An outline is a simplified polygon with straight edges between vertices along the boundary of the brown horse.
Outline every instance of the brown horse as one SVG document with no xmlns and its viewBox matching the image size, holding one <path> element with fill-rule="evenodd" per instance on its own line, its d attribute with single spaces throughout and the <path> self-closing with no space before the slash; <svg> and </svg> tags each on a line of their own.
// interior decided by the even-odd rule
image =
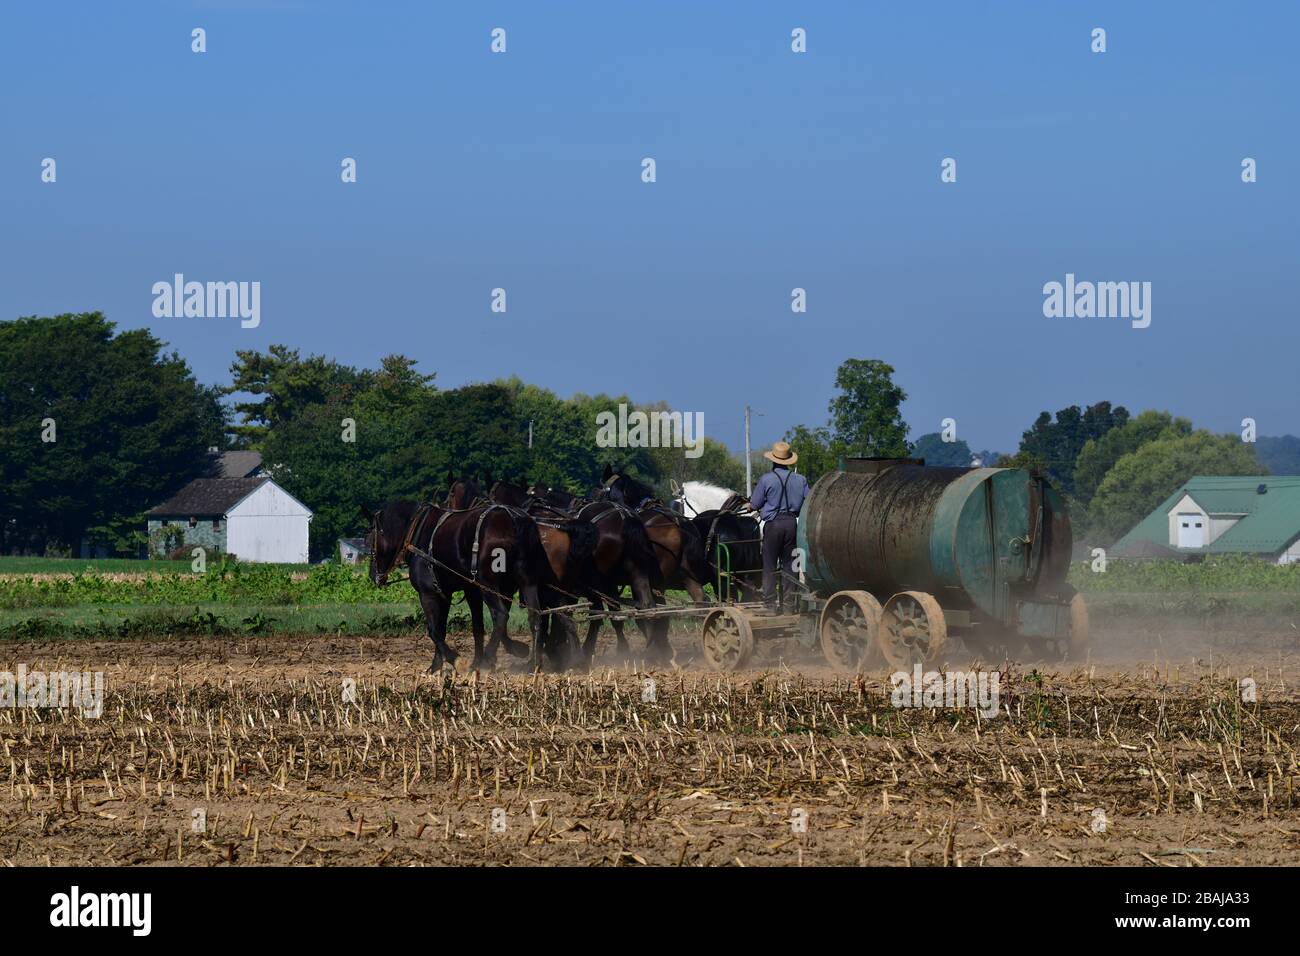
<svg viewBox="0 0 1300 956">
<path fill-rule="evenodd" d="M 466 476 L 456 477 L 454 472 L 448 471 L 448 492 L 444 502 L 446 507 L 455 510 L 463 510 L 482 503 L 486 500 L 480 485 L 475 479 Z"/>
<path fill-rule="evenodd" d="M 599 494 L 601 498 L 612 501 L 632 509 L 644 524 L 647 535 L 655 551 L 659 572 L 655 582 L 657 587 L 686 589 L 696 604 L 706 603 L 703 584 L 711 578 L 700 532 L 690 520 L 670 510 L 659 501 L 650 487 L 628 475 L 619 473 L 607 464 Z"/>
<path fill-rule="evenodd" d="M 484 649 L 481 616 L 475 628 L 473 668 L 494 664 L 498 647 L 503 643 L 513 656 L 527 656 L 530 667 L 540 668 L 543 638 L 539 590 L 547 575 L 547 561 L 535 523 L 522 512 L 495 504 L 457 511 L 430 504 L 418 506 L 412 501 L 392 501 L 370 515 L 370 578 L 376 586 L 385 586 L 392 571 L 405 559 L 410 572 L 410 581 L 419 597 L 434 650 L 431 671 L 437 671 L 443 663 L 454 664 L 457 654 L 446 644 L 446 627 L 453 594 L 458 591 L 481 593 L 491 612 L 493 624 L 492 639 Z M 516 590 L 528 611 L 533 640 L 531 651 L 508 636 L 508 615 Z"/>
<path fill-rule="evenodd" d="M 638 609 L 648 609 L 657 604 L 652 584 L 658 570 L 653 549 L 644 523 L 629 509 L 609 501 L 584 503 L 575 513 L 576 519 L 590 524 L 596 529 L 597 537 L 585 579 L 591 592 L 589 597 L 595 610 L 600 611 L 609 605 L 621 602 L 623 586 L 629 587 L 632 593 L 632 605 Z M 647 656 L 664 661 L 672 656 L 667 639 L 667 619 L 660 626 L 639 617 L 636 623 L 645 637 Z M 588 661 L 593 658 L 598 635 L 603 618 L 595 617 L 590 620 L 582 649 Z M 629 651 L 622 620 L 613 617 L 610 621 L 616 635 L 618 652 L 626 657 Z"/>
<path fill-rule="evenodd" d="M 532 497 L 523 486 L 504 481 L 497 481 L 490 486 L 487 498 L 492 502 L 525 511 L 535 522 L 543 549 L 546 553 L 549 575 L 541 593 L 543 606 L 550 609 L 571 605 L 587 594 L 584 571 L 589 563 L 595 542 L 595 533 L 592 527 L 546 506 Z M 549 629 L 558 619 L 567 651 L 567 666 L 576 666 L 582 661 L 572 614 L 559 612 L 545 616 L 545 647 L 559 659 L 557 635 Z"/>
<path fill-rule="evenodd" d="M 527 509 L 536 522 L 555 578 L 570 598 L 584 597 L 596 612 L 617 608 L 621 602 L 621 589 L 625 583 L 633 590 L 632 604 L 638 608 L 649 608 L 655 603 L 650 583 L 654 570 L 653 557 L 641 522 L 627 510 L 608 503 L 595 506 L 578 515 L 567 513 L 539 498 L 532 489 L 502 481 L 494 484 L 489 493 L 491 500 Z M 582 645 L 582 653 L 588 665 L 592 661 L 602 618 L 598 616 L 589 620 L 587 636 Z M 626 655 L 629 650 L 621 620 L 615 619 L 612 623 L 616 633 L 619 652 Z M 652 632 L 639 622 L 647 638 L 647 647 L 663 650 L 654 640 Z M 573 625 L 572 618 L 565 616 L 566 636 Z"/>
</svg>

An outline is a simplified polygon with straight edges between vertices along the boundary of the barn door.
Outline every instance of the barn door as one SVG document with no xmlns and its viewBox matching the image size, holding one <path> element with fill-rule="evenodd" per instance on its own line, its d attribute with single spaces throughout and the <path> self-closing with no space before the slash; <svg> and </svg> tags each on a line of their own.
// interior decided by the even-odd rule
<svg viewBox="0 0 1300 956">
<path fill-rule="evenodd" d="M 1208 535 L 1205 526 L 1207 519 L 1203 515 L 1195 513 L 1180 513 L 1177 517 L 1177 547 L 1182 548 L 1204 548 Z"/>
</svg>

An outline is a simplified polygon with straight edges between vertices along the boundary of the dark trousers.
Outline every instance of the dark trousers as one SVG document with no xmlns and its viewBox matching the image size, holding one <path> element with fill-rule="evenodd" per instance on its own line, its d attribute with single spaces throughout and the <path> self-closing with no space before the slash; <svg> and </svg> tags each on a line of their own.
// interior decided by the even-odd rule
<svg viewBox="0 0 1300 956">
<path fill-rule="evenodd" d="M 792 582 L 798 580 L 792 571 L 797 530 L 797 520 L 794 516 L 782 515 L 765 522 L 762 541 L 763 589 L 764 603 L 770 607 L 777 607 L 777 566 L 779 562 L 786 577 L 783 588 L 785 603 L 794 604 L 794 588 Z"/>
</svg>

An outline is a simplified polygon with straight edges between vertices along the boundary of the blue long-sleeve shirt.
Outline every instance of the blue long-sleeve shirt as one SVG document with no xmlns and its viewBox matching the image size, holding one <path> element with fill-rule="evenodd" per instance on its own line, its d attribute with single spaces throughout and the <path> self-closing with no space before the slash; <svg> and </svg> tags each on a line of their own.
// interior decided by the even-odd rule
<svg viewBox="0 0 1300 956">
<path fill-rule="evenodd" d="M 755 486 L 750 500 L 751 506 L 759 512 L 765 522 L 779 514 L 798 515 L 808 489 L 807 478 L 784 467 L 778 466 L 762 476 Z M 784 499 L 781 491 L 784 483 Z"/>
</svg>

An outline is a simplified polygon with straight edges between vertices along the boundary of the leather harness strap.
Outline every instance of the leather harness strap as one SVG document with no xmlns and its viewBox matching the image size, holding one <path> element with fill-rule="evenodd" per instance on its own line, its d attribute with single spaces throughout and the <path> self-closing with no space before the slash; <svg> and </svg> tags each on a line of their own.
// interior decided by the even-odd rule
<svg viewBox="0 0 1300 956">
<path fill-rule="evenodd" d="M 398 557 L 398 562 L 408 553 L 413 553 L 469 583 L 500 597 L 505 597 L 478 581 L 479 558 L 482 528 L 489 513 L 499 510 L 518 516 L 530 517 L 518 509 L 503 504 L 490 504 L 483 508 L 477 519 L 471 552 L 470 575 L 465 576 L 430 554 L 436 536 L 446 519 L 453 514 L 464 514 L 476 508 L 460 509 L 441 508 L 441 513 L 428 537 L 426 550 L 416 545 L 416 540 L 421 536 L 429 514 L 437 506 L 427 503 L 420 506 L 409 527 L 406 539 Z M 446 597 L 434 576 L 433 588 L 441 596 Z"/>
</svg>

